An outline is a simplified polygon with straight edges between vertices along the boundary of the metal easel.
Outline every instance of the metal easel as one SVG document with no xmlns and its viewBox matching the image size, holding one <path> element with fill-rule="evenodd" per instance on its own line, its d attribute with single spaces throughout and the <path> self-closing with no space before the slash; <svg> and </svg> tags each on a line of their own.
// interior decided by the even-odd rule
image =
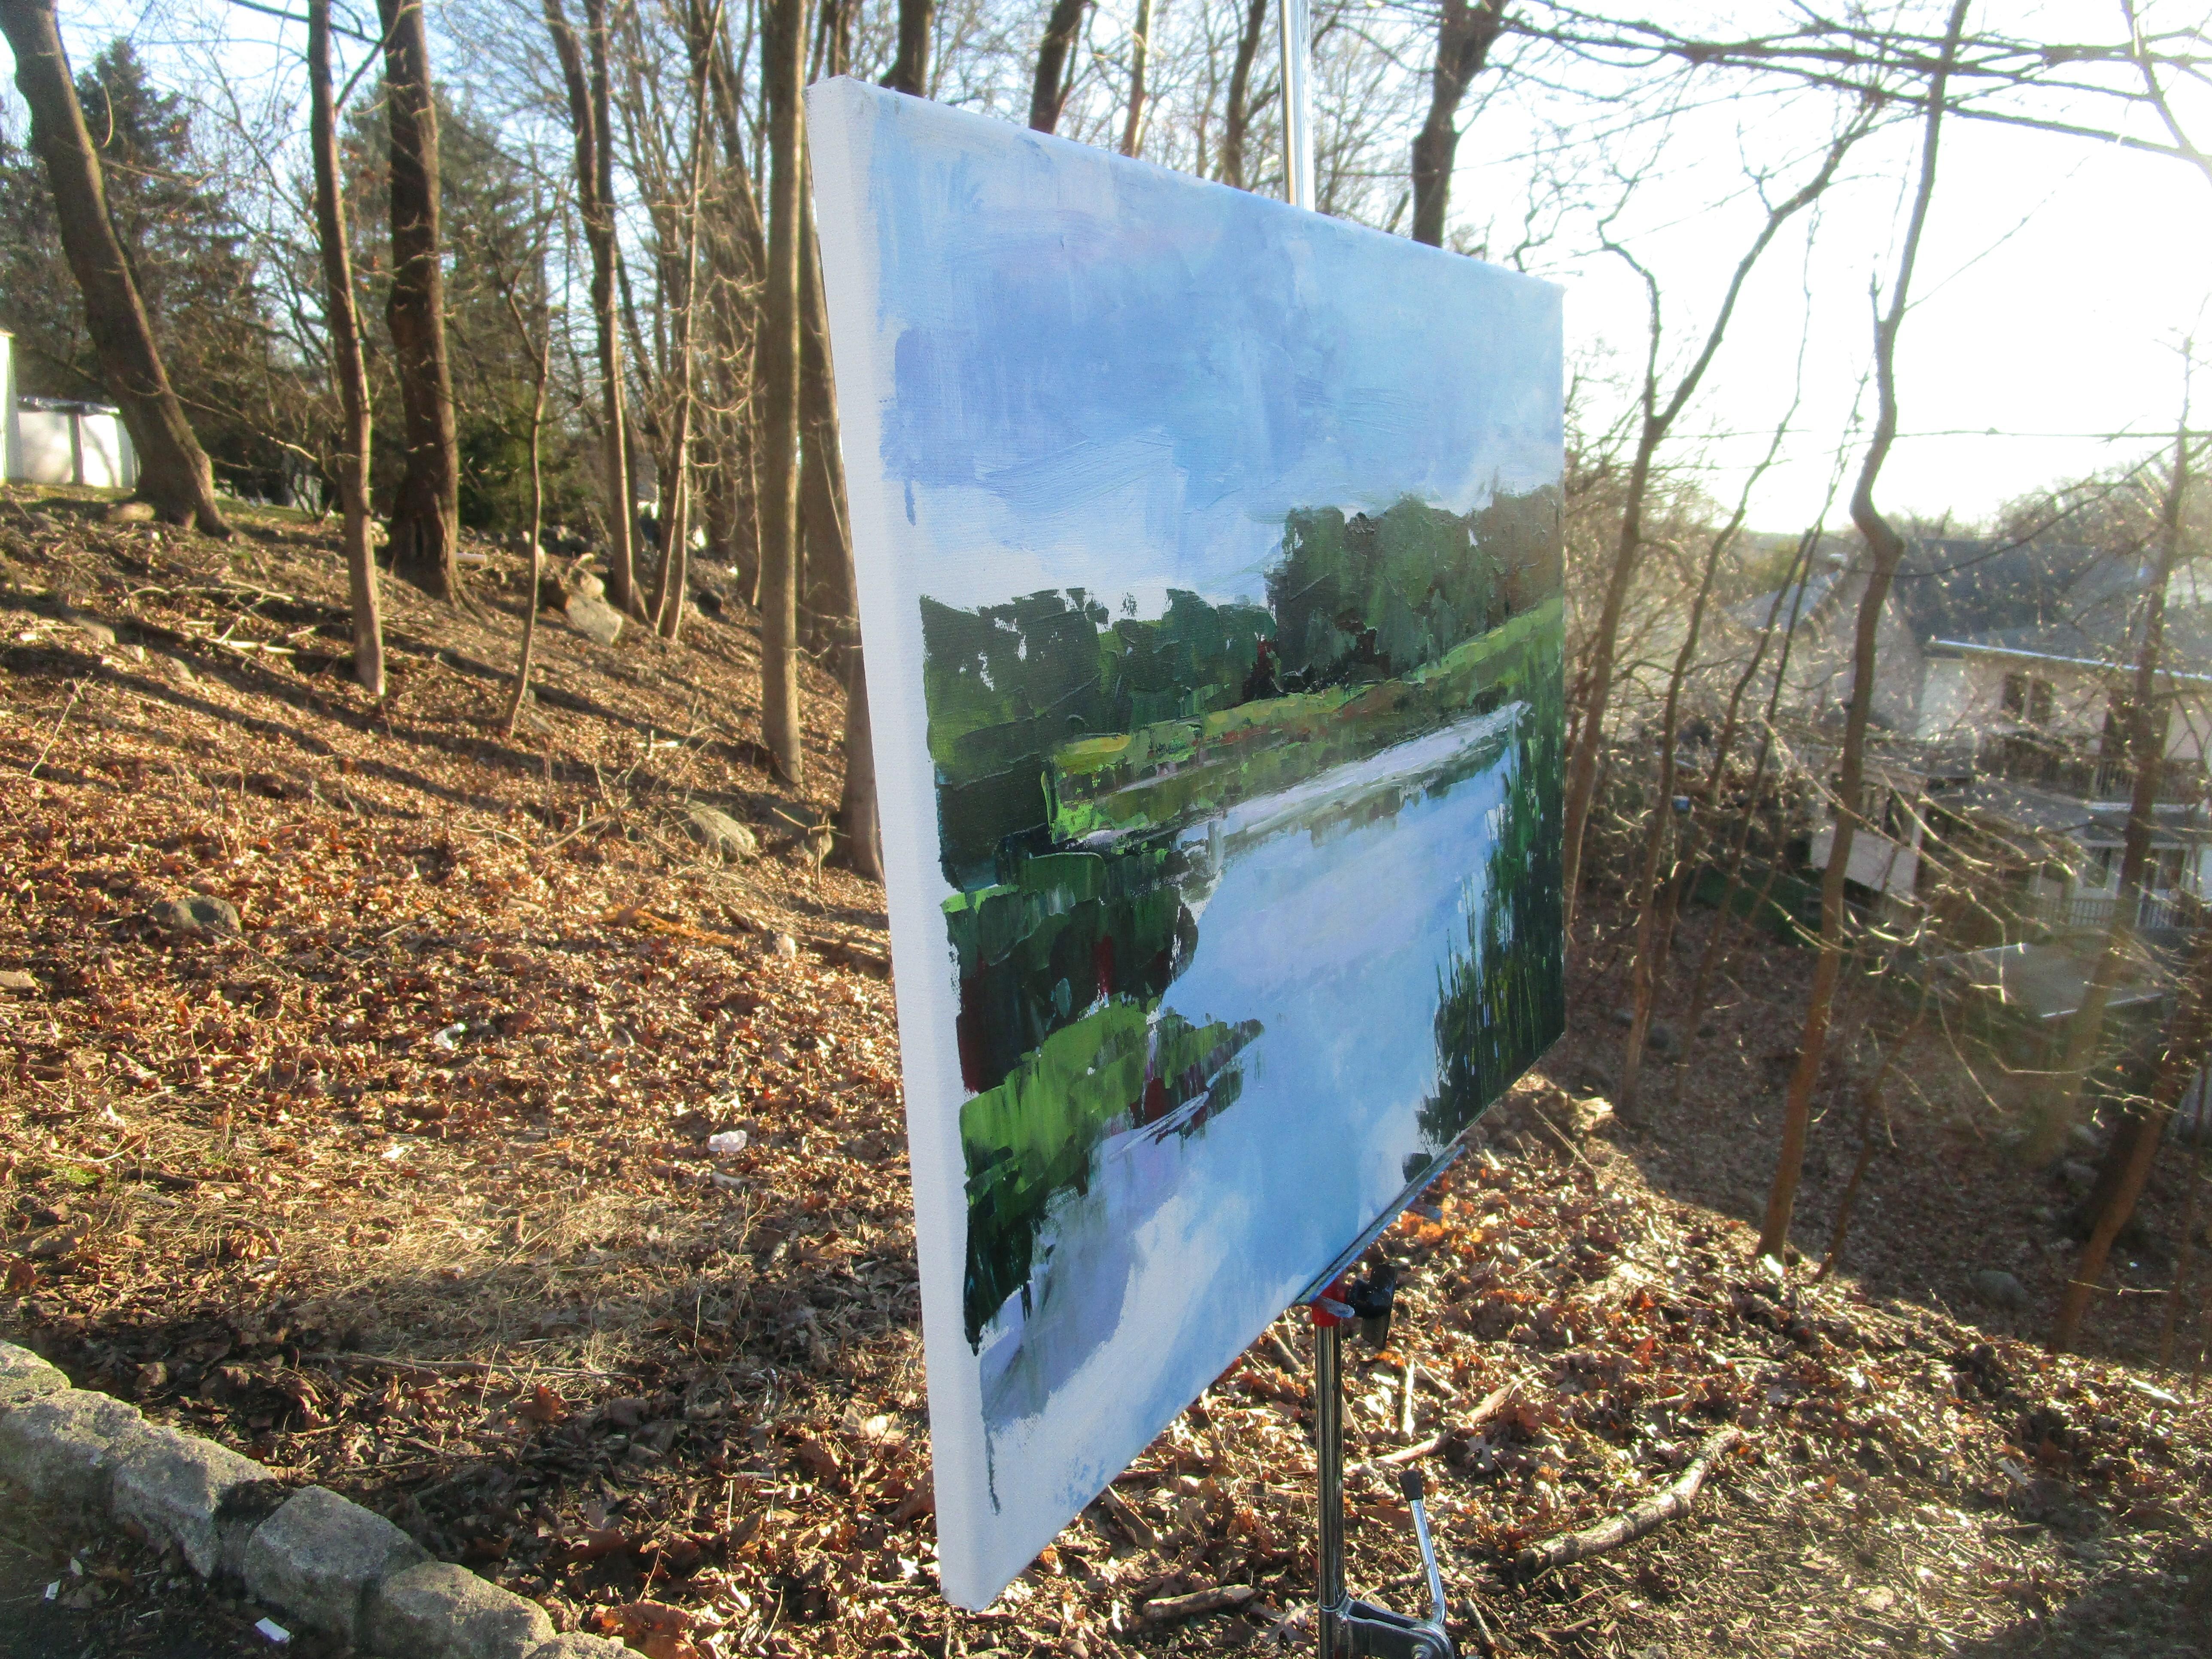
<svg viewBox="0 0 2212 1659">
<path fill-rule="evenodd" d="M 1457 1659 L 1445 1626 L 1445 1597 L 1424 1505 L 1424 1481 L 1418 1469 L 1405 1471 L 1401 1487 L 1408 1501 L 1430 1593 L 1431 1616 L 1421 1620 L 1349 1595 L 1345 1579 L 1343 1507 L 1342 1338 L 1346 1326 L 1357 1324 L 1365 1340 L 1378 1347 L 1387 1343 L 1395 1286 L 1385 1273 L 1377 1271 L 1356 1280 L 1337 1275 L 1310 1304 L 1314 1327 L 1317 1467 L 1320 1491 L 1317 1617 L 1320 1659 Z M 1279 17 L 1283 143 L 1286 200 L 1293 206 L 1312 210 L 1315 195 L 1314 146 L 1310 119 L 1310 24 L 1309 0 L 1280 0 Z"/>
<path fill-rule="evenodd" d="M 1353 1281 L 1340 1277 L 1309 1304 L 1314 1325 L 1316 1423 L 1319 1500 L 1318 1647 L 1321 1659 L 1350 1659 L 1370 1655 L 1376 1659 L 1455 1659 L 1455 1651 L 1445 1628 L 1446 1601 L 1424 1504 L 1425 1484 L 1419 1469 L 1407 1468 L 1401 1477 L 1401 1490 L 1408 1501 L 1431 1598 L 1431 1617 L 1419 1620 L 1349 1595 L 1345 1581 L 1343 1506 L 1342 1340 L 1346 1326 L 1357 1326 L 1363 1339 L 1377 1348 L 1387 1344 L 1395 1287 L 1386 1271 L 1379 1269 Z"/>
</svg>

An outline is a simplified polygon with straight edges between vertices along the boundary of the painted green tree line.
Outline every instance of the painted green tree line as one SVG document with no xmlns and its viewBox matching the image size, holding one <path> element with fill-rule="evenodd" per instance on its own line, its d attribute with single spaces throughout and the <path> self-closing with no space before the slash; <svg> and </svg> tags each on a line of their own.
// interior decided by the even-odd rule
<svg viewBox="0 0 2212 1659">
<path fill-rule="evenodd" d="M 1127 732 L 1297 691 L 1389 680 L 1433 661 L 1560 589 L 1557 489 L 1548 486 L 1521 495 L 1498 490 L 1485 506 L 1464 515 L 1407 498 L 1375 516 L 1327 507 L 1295 510 L 1286 517 L 1279 561 L 1263 574 L 1269 605 L 1212 604 L 1194 592 L 1173 592 L 1161 617 L 1115 616 L 1098 597 L 1080 589 L 1048 591 L 971 611 L 921 601 L 931 750 L 938 770 L 941 845 L 947 878 L 963 889 L 1006 878 L 1011 854 L 1035 849 L 1048 814 L 1042 781 L 1046 761 L 1058 745 L 1084 736 Z"/>
</svg>

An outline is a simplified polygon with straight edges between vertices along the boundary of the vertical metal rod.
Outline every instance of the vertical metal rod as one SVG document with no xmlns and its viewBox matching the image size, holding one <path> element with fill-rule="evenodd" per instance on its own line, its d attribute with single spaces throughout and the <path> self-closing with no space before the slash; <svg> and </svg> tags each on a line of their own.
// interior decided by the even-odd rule
<svg viewBox="0 0 2212 1659">
<path fill-rule="evenodd" d="M 1321 1659 L 1335 1659 L 1340 1651 L 1340 1615 L 1346 1599 L 1342 1498 L 1343 1462 L 1342 1401 L 1340 1376 L 1340 1326 L 1323 1315 L 1317 1317 L 1314 1331 L 1316 1442 L 1320 1505 L 1317 1621 Z"/>
<path fill-rule="evenodd" d="M 1315 206 L 1315 153 L 1310 117 L 1310 21 L 1309 0 L 1280 0 L 1279 20 L 1282 125 L 1286 199 L 1292 205 L 1310 210 Z"/>
</svg>

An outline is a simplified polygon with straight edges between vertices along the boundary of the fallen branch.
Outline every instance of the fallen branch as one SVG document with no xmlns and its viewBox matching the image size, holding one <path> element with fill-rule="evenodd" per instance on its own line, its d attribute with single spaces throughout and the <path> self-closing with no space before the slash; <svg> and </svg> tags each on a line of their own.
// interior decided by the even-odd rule
<svg viewBox="0 0 2212 1659">
<path fill-rule="evenodd" d="M 1399 1467 L 1429 1456 L 1446 1447 L 1452 1440 L 1472 1432 L 1503 1411 L 1511 1402 L 1516 1386 L 1510 1382 L 1487 1395 L 1465 1419 L 1445 1428 L 1428 1439 L 1356 1464 L 1350 1474 L 1375 1473 L 1387 1468 Z"/>
<path fill-rule="evenodd" d="M 1157 1550 L 1160 1541 L 1158 1533 L 1133 1507 L 1109 1485 L 1099 1495 L 1099 1503 L 1139 1548 Z"/>
<path fill-rule="evenodd" d="M 1146 1624 L 1159 1624 L 1241 1609 L 1258 1595 L 1256 1587 L 1247 1584 L 1213 1587 L 1182 1595 L 1146 1601 L 1139 1607 L 1139 1617 Z"/>
<path fill-rule="evenodd" d="M 501 1364 L 473 1360 L 410 1359 L 348 1351 L 317 1351 L 301 1353 L 299 1364 L 320 1364 L 366 1367 L 435 1376 L 455 1375 L 495 1377 L 504 1376 L 546 1376 L 608 1381 L 629 1381 L 623 1374 L 586 1368 L 554 1366 L 530 1362 Z"/>
<path fill-rule="evenodd" d="M 1665 1491 L 1627 1510 L 1577 1531 L 1557 1535 L 1521 1551 L 1515 1565 L 1527 1574 L 1589 1559 L 1638 1539 L 1667 1522 L 1689 1514 L 1698 1492 L 1715 1463 L 1744 1441 L 1742 1431 L 1731 1425 L 1709 1437 L 1685 1471 Z"/>
</svg>

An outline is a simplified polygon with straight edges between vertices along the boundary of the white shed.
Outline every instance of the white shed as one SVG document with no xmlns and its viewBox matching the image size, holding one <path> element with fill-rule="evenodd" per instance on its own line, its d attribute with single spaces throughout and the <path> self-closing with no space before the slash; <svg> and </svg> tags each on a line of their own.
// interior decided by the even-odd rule
<svg viewBox="0 0 2212 1659">
<path fill-rule="evenodd" d="M 11 334 L 0 329 L 0 480 L 14 479 L 19 473 L 17 422 Z"/>
<path fill-rule="evenodd" d="M 118 410 L 112 405 L 35 398 L 9 399 L 15 436 L 9 473 L 11 479 L 39 483 L 127 489 L 135 486 L 139 471 L 135 449 Z"/>
</svg>

